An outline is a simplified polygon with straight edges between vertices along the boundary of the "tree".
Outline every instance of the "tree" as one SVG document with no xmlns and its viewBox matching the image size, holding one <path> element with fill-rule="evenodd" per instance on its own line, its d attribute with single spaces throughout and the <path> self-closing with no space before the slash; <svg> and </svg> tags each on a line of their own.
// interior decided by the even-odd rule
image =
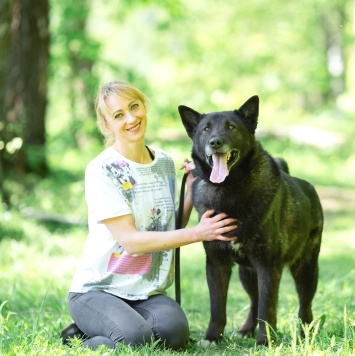
<svg viewBox="0 0 355 356">
<path fill-rule="evenodd" d="M 45 156 L 45 115 L 47 100 L 47 66 L 49 54 L 49 7 L 48 0 L 1 0 L 0 5 L 0 23 L 2 24 L 0 32 L 1 43 L 0 58 L 0 163 L 0 181 L 3 198 L 4 194 L 3 182 L 8 178 L 22 179 L 25 173 L 33 172 L 43 177 L 47 172 L 47 166 Z"/>
</svg>

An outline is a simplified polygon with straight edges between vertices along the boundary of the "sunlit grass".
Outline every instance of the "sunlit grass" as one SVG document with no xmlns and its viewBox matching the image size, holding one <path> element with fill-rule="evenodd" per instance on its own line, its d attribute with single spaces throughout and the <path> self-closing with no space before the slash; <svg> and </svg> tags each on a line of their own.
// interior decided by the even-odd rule
<svg viewBox="0 0 355 356">
<path fill-rule="evenodd" d="M 0 355 L 92 355 L 115 354 L 105 349 L 93 351 L 81 349 L 80 343 L 74 343 L 72 349 L 61 345 L 59 335 L 62 328 L 71 322 L 67 306 L 67 294 L 73 273 L 79 260 L 86 233 L 86 227 L 66 228 L 59 226 L 49 228 L 30 220 L 23 220 L 19 214 L 13 213 L 11 218 L 6 217 L 10 227 L 9 236 L 5 234 L 0 243 L 1 251 L 7 251 L 0 260 L 0 319 Z M 278 339 L 268 347 L 255 348 L 254 338 L 241 339 L 238 330 L 247 314 L 248 306 L 248 299 L 239 282 L 236 267 L 233 274 L 228 299 L 228 320 L 224 341 L 214 349 L 202 350 L 198 348 L 191 342 L 185 354 L 206 355 L 352 355 L 354 351 L 355 307 L 353 295 L 353 288 L 355 280 L 355 269 L 353 257 L 348 248 L 353 244 L 351 229 L 335 233 L 330 229 L 324 233 L 324 243 L 320 260 L 320 278 L 318 291 L 314 300 L 314 322 L 310 328 L 306 330 L 306 339 L 300 339 L 298 331 L 300 326 L 297 317 L 298 302 L 290 274 L 286 271 L 283 276 L 280 292 L 278 320 Z M 181 248 L 181 265 L 182 305 L 189 319 L 192 339 L 199 340 L 203 337 L 209 318 L 209 297 L 205 274 L 205 256 L 201 243 Z M 114 355 L 146 355 L 151 354 L 168 355 L 172 352 L 154 350 L 150 345 L 136 350 L 125 346 Z M 16 224 L 22 235 L 18 240 L 11 239 L 11 232 Z M 169 294 L 174 298 L 174 289 L 170 287 Z"/>
</svg>

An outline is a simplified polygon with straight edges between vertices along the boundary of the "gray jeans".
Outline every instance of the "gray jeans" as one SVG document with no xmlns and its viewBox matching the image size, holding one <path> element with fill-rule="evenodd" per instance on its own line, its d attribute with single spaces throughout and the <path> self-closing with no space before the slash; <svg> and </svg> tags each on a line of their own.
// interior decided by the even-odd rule
<svg viewBox="0 0 355 356">
<path fill-rule="evenodd" d="M 189 328 L 187 319 L 179 304 L 169 297 L 164 295 L 155 295 L 146 300 L 133 301 L 120 298 L 114 295 L 101 291 L 93 291 L 85 293 L 69 293 L 69 309 L 73 319 L 76 324 L 88 337 L 84 342 L 84 346 L 95 348 L 101 345 L 105 345 L 111 348 L 115 348 L 117 343 L 122 343 L 133 346 L 146 344 L 156 340 L 161 340 L 164 347 L 177 350 L 181 349 L 185 349 L 189 336 Z"/>
</svg>

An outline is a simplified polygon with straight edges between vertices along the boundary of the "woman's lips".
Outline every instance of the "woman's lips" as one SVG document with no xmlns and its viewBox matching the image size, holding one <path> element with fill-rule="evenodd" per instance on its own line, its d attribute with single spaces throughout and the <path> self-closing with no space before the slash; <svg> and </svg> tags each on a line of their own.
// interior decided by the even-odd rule
<svg viewBox="0 0 355 356">
<path fill-rule="evenodd" d="M 140 127 L 140 123 L 138 123 L 138 124 L 128 129 L 127 130 L 127 131 L 132 132 L 136 132 L 138 131 Z"/>
</svg>

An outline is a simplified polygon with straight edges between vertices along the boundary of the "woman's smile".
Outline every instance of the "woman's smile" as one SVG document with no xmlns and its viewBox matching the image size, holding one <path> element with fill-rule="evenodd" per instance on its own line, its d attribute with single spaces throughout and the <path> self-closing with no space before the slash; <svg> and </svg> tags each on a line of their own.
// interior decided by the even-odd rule
<svg viewBox="0 0 355 356">
<path fill-rule="evenodd" d="M 141 123 L 140 121 L 138 124 L 132 127 L 127 129 L 127 131 L 131 132 L 135 132 L 139 131 Z"/>
</svg>

